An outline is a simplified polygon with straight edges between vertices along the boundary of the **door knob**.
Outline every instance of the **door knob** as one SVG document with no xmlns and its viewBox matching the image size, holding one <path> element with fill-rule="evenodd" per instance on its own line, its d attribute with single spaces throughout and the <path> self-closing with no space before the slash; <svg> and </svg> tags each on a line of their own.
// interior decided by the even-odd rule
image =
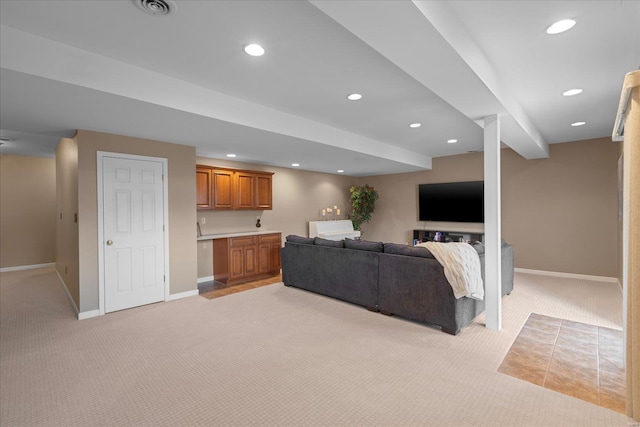
<svg viewBox="0 0 640 427">
<path fill-rule="evenodd" d="M 110 246 L 114 243 L 113 242 L 112 240 L 107 240 L 106 244 Z"/>
</svg>

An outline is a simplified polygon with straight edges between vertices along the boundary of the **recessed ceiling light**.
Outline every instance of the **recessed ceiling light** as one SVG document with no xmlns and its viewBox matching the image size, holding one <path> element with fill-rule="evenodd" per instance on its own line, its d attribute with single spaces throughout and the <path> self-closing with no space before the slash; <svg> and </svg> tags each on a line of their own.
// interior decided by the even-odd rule
<svg viewBox="0 0 640 427">
<path fill-rule="evenodd" d="M 337 170 L 337 173 L 344 173 L 344 170 L 340 169 L 341 170 Z"/>
<path fill-rule="evenodd" d="M 417 128 L 421 127 L 421 123 L 413 123 L 408 126 L 411 128 Z"/>
<path fill-rule="evenodd" d="M 251 44 L 244 46 L 244 50 L 248 55 L 255 56 L 260 56 L 264 55 L 265 51 L 263 47 L 257 44 Z"/>
<path fill-rule="evenodd" d="M 582 121 L 577 121 L 579 122 L 575 122 L 570 125 L 574 127 L 582 126 L 586 124 L 586 122 Z"/>
<path fill-rule="evenodd" d="M 294 167 L 298 167 L 301 165 L 298 163 L 292 163 L 291 166 Z"/>
<path fill-rule="evenodd" d="M 227 154 L 226 157 L 233 158 L 237 157 L 236 156 L 236 154 L 230 153 L 231 154 Z"/>
<path fill-rule="evenodd" d="M 566 91 L 562 93 L 562 95 L 567 97 L 569 96 L 573 96 L 582 93 L 583 90 L 579 88 L 575 88 Z"/>
<path fill-rule="evenodd" d="M 450 139 L 446 141 L 448 142 L 446 143 L 452 144 L 458 142 L 458 140 L 456 139 Z"/>
<path fill-rule="evenodd" d="M 576 23 L 576 21 L 571 19 L 564 19 L 554 23 L 547 28 L 546 32 L 551 35 L 558 34 L 566 31 L 572 28 Z"/>
<path fill-rule="evenodd" d="M 351 93 L 353 94 L 349 94 L 347 97 L 348 100 L 355 101 L 360 100 L 362 97 L 362 95 L 357 93 Z"/>
</svg>

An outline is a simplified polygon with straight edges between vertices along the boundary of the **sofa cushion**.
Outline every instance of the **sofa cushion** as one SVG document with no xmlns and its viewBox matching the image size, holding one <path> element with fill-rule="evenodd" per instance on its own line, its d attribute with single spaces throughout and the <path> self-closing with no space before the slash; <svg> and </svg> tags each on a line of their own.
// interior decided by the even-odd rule
<svg viewBox="0 0 640 427">
<path fill-rule="evenodd" d="M 427 249 L 423 247 L 415 247 L 407 245 L 398 244 L 390 243 L 384 243 L 384 253 L 417 257 L 428 258 L 434 258 L 433 254 Z"/>
<path fill-rule="evenodd" d="M 332 247 L 340 248 L 344 248 L 344 241 L 342 240 L 337 241 L 325 239 L 319 237 L 315 237 L 314 239 L 314 243 L 315 245 Z"/>
<path fill-rule="evenodd" d="M 286 241 L 289 242 L 296 243 L 313 245 L 314 243 L 314 238 L 310 238 L 294 235 L 290 235 L 286 236 Z"/>
<path fill-rule="evenodd" d="M 383 252 L 384 244 L 381 242 L 375 242 L 362 240 L 348 239 L 348 238 L 344 240 L 344 244 L 345 248 L 349 249 L 353 249 L 366 251 L 377 252 Z"/>
</svg>

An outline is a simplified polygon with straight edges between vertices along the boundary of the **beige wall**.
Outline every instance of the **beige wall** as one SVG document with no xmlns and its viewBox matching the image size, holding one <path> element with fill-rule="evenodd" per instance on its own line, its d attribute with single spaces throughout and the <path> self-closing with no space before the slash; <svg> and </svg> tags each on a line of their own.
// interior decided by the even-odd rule
<svg viewBox="0 0 640 427">
<path fill-rule="evenodd" d="M 386 242 L 405 243 L 412 242 L 412 229 L 446 229 L 460 231 L 483 231 L 483 224 L 444 223 L 440 222 L 418 222 L 418 185 L 424 183 L 430 183 L 483 180 L 483 153 L 474 153 L 465 155 L 442 157 L 433 159 L 433 168 L 429 171 L 358 178 L 359 185 L 369 184 L 380 194 L 371 221 L 362 225 L 362 238 L 368 240 L 377 240 Z"/>
<path fill-rule="evenodd" d="M 338 205 L 348 213 L 349 186 L 357 184 L 371 184 L 380 194 L 372 222 L 363 225 L 363 239 L 404 243 L 411 242 L 413 228 L 445 228 L 471 231 L 481 229 L 481 225 L 468 225 L 419 222 L 417 218 L 417 185 L 421 183 L 483 180 L 482 153 L 436 158 L 431 171 L 357 178 L 199 157 L 196 163 L 273 172 L 273 211 L 195 211 L 195 151 L 192 147 L 80 130 L 74 140 L 63 139 L 58 148 L 56 160 L 7 155 L 0 156 L 0 226 L 1 238 L 0 267 L 56 262 L 57 269 L 81 312 L 98 309 L 97 177 L 96 152 L 107 151 L 169 158 L 170 274 L 171 294 L 195 290 L 196 278 L 213 275 L 211 245 L 195 241 L 195 222 L 204 217 L 203 234 L 255 230 L 256 217 L 261 216 L 262 230 L 276 230 L 288 234 L 307 235 L 308 220 L 319 220 L 322 207 Z M 612 277 L 619 277 L 619 226 L 617 214 L 617 161 L 621 146 L 602 139 L 552 145 L 550 159 L 526 160 L 509 149 L 502 150 L 502 169 L 503 237 L 515 246 L 516 266 L 523 268 Z M 79 215 L 79 225 L 72 220 L 77 211 Z"/>
<path fill-rule="evenodd" d="M 618 277 L 618 203 L 617 180 L 618 144 L 611 142 L 610 137 L 588 141 L 551 145 L 549 160 L 525 160 L 511 151 L 506 152 L 503 158 L 503 232 L 517 248 L 516 257 L 518 267 L 542 270 L 611 277 Z"/>
<path fill-rule="evenodd" d="M 97 174 L 97 151 L 113 152 L 164 158 L 168 159 L 169 243 L 170 294 L 196 290 L 197 256 L 196 247 L 195 148 L 186 146 L 96 132 L 79 130 L 76 136 L 78 148 L 79 250 L 80 276 L 80 301 L 79 308 L 81 312 L 98 309 L 98 251 Z"/>
<path fill-rule="evenodd" d="M 56 175 L 55 159 L 12 155 L 0 155 L 0 268 L 4 268 L 51 263 L 55 261 Z"/>
<path fill-rule="evenodd" d="M 308 221 L 319 220 L 322 208 L 338 205 L 344 218 L 344 212 L 348 211 L 349 189 L 356 182 L 356 178 L 346 176 L 305 171 L 296 169 L 282 168 L 201 157 L 197 157 L 197 164 L 273 172 L 273 210 L 257 211 L 198 211 L 198 220 L 206 218 L 206 224 L 201 224 L 202 234 L 208 234 L 232 231 L 245 231 L 258 230 L 255 226 L 257 217 L 261 216 L 262 230 L 282 231 L 283 239 L 286 235 L 293 234 L 305 236 L 308 234 Z M 198 277 L 207 277 L 212 275 L 212 259 L 211 242 L 199 241 L 198 246 Z"/>
<path fill-rule="evenodd" d="M 56 268 L 74 302 L 78 308 L 80 301 L 79 277 L 78 224 L 75 220 L 75 215 L 78 211 L 78 149 L 76 140 L 63 138 L 56 148 L 56 198 L 57 202 L 56 225 Z"/>
<path fill-rule="evenodd" d="M 551 145 L 549 159 L 526 160 L 510 149 L 502 149 L 502 237 L 514 245 L 516 256 L 516 267 L 530 269 L 610 277 L 618 277 L 617 163 L 619 147 L 608 138 Z M 482 152 L 434 159 L 433 170 L 415 173 L 359 178 L 359 183 L 372 185 L 379 193 L 380 197 L 371 223 L 363 225 L 364 239 L 405 243 L 411 240 L 413 228 L 457 228 L 456 224 L 428 223 L 417 221 L 417 185 L 423 183 L 483 180 L 483 161 Z M 474 229 L 467 225 L 463 230 Z"/>
</svg>

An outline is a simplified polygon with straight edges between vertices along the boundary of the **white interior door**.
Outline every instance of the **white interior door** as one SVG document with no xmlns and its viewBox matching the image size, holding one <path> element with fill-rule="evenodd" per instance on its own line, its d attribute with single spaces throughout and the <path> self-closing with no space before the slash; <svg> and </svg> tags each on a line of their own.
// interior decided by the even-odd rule
<svg viewBox="0 0 640 427">
<path fill-rule="evenodd" d="M 115 157 L 102 157 L 103 213 L 103 236 L 104 307 L 106 313 L 165 300 L 164 218 L 163 163 L 158 161 L 130 159 Z"/>
</svg>

